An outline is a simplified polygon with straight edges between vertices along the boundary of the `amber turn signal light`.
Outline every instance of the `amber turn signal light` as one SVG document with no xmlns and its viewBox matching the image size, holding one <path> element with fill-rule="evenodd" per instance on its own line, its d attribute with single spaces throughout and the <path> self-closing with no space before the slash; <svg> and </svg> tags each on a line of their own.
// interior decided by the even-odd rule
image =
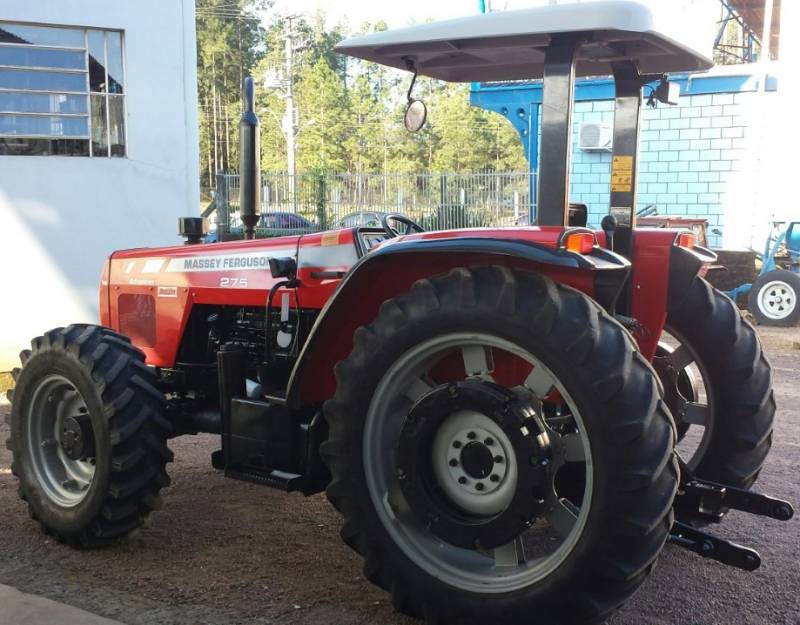
<svg viewBox="0 0 800 625">
<path fill-rule="evenodd" d="M 687 232 L 679 234 L 676 239 L 675 245 L 688 249 L 693 249 L 696 244 L 696 238 L 695 234 Z"/>
<path fill-rule="evenodd" d="M 595 239 L 593 233 L 583 232 L 575 232 L 567 235 L 563 242 L 564 247 L 569 251 L 576 252 L 582 254 L 590 254 L 592 251 L 595 243 Z"/>
</svg>

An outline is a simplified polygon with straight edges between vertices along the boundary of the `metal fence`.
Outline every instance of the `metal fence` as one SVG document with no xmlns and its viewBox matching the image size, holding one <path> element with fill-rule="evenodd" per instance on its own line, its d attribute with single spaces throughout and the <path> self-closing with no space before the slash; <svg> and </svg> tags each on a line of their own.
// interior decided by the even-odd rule
<svg viewBox="0 0 800 625">
<path fill-rule="evenodd" d="M 257 231 L 262 236 L 318 231 L 356 225 L 379 225 L 380 213 L 398 212 L 407 215 L 428 230 L 486 226 L 511 226 L 526 223 L 532 208 L 530 191 L 535 183 L 534 174 L 526 172 L 461 173 L 322 174 L 302 174 L 291 177 L 286 173 L 262 174 L 262 215 Z M 239 216 L 239 174 L 218 174 L 213 206 L 207 213 L 216 223 L 220 238 L 241 233 L 242 225 Z"/>
</svg>

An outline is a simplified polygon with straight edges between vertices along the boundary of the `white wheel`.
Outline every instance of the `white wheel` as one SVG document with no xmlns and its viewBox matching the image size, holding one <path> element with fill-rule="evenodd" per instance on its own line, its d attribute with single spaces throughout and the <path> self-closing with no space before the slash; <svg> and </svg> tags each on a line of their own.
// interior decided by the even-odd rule
<svg viewBox="0 0 800 625">
<path fill-rule="evenodd" d="M 800 322 L 800 304 L 798 304 L 798 295 L 800 295 L 800 275 L 787 270 L 779 269 L 767 273 L 759 277 L 753 285 L 749 299 L 749 308 L 760 324 L 767 325 L 787 326 Z"/>
</svg>

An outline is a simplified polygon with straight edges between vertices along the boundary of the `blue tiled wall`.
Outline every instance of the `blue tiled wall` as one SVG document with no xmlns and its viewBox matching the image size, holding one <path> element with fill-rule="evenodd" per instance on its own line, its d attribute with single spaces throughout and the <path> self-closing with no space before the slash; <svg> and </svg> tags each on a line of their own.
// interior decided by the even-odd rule
<svg viewBox="0 0 800 625">
<path fill-rule="evenodd" d="M 708 219 L 709 243 L 713 246 L 723 243 L 719 233 L 726 229 L 725 219 L 738 214 L 737 201 L 742 189 L 739 183 L 751 165 L 757 125 L 753 106 L 759 97 L 762 75 L 752 66 L 740 66 L 735 73 L 725 68 L 705 74 L 671 76 L 671 81 L 680 83 L 681 97 L 678 106 L 660 105 L 654 109 L 644 106 L 641 131 L 638 188 L 638 209 L 655 203 L 659 215 L 679 215 Z M 608 212 L 611 156 L 609 152 L 582 151 L 578 147 L 578 132 L 582 122 L 613 122 L 614 88 L 611 78 L 591 78 L 577 80 L 575 95 L 571 200 L 588 204 L 591 225 L 597 225 Z M 538 141 L 528 140 L 538 136 L 541 122 L 542 83 L 535 81 L 529 83 L 472 85 L 471 103 L 504 116 L 519 131 L 532 171 L 539 167 Z M 775 92 L 778 87 L 777 78 L 770 74 L 766 79 L 766 92 Z"/>
<path fill-rule="evenodd" d="M 719 244 L 719 236 L 712 232 L 722 227 L 721 197 L 730 179 L 741 169 L 747 140 L 747 127 L 741 110 L 744 101 L 751 93 L 694 95 L 682 97 L 678 106 L 660 105 L 656 110 L 645 106 L 641 131 L 638 188 L 638 209 L 655 204 L 660 215 L 682 215 L 707 219 L 709 224 L 709 241 L 712 246 Z M 574 112 L 574 137 L 571 185 L 571 200 L 585 203 L 589 206 L 590 223 L 596 226 L 608 211 L 611 153 L 583 151 L 578 146 L 578 131 L 582 122 L 613 122 L 613 100 L 576 102 Z"/>
</svg>

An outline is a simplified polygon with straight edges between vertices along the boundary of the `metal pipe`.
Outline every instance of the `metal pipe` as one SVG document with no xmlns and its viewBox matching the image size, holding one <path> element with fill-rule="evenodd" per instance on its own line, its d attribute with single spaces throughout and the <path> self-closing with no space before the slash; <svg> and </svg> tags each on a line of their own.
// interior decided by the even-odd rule
<svg viewBox="0 0 800 625">
<path fill-rule="evenodd" d="M 243 111 L 240 123 L 240 217 L 244 227 L 244 239 L 255 239 L 255 227 L 259 220 L 261 183 L 260 160 L 260 135 L 259 120 L 255 113 L 254 80 L 249 76 L 244 79 L 243 90 Z"/>
</svg>

